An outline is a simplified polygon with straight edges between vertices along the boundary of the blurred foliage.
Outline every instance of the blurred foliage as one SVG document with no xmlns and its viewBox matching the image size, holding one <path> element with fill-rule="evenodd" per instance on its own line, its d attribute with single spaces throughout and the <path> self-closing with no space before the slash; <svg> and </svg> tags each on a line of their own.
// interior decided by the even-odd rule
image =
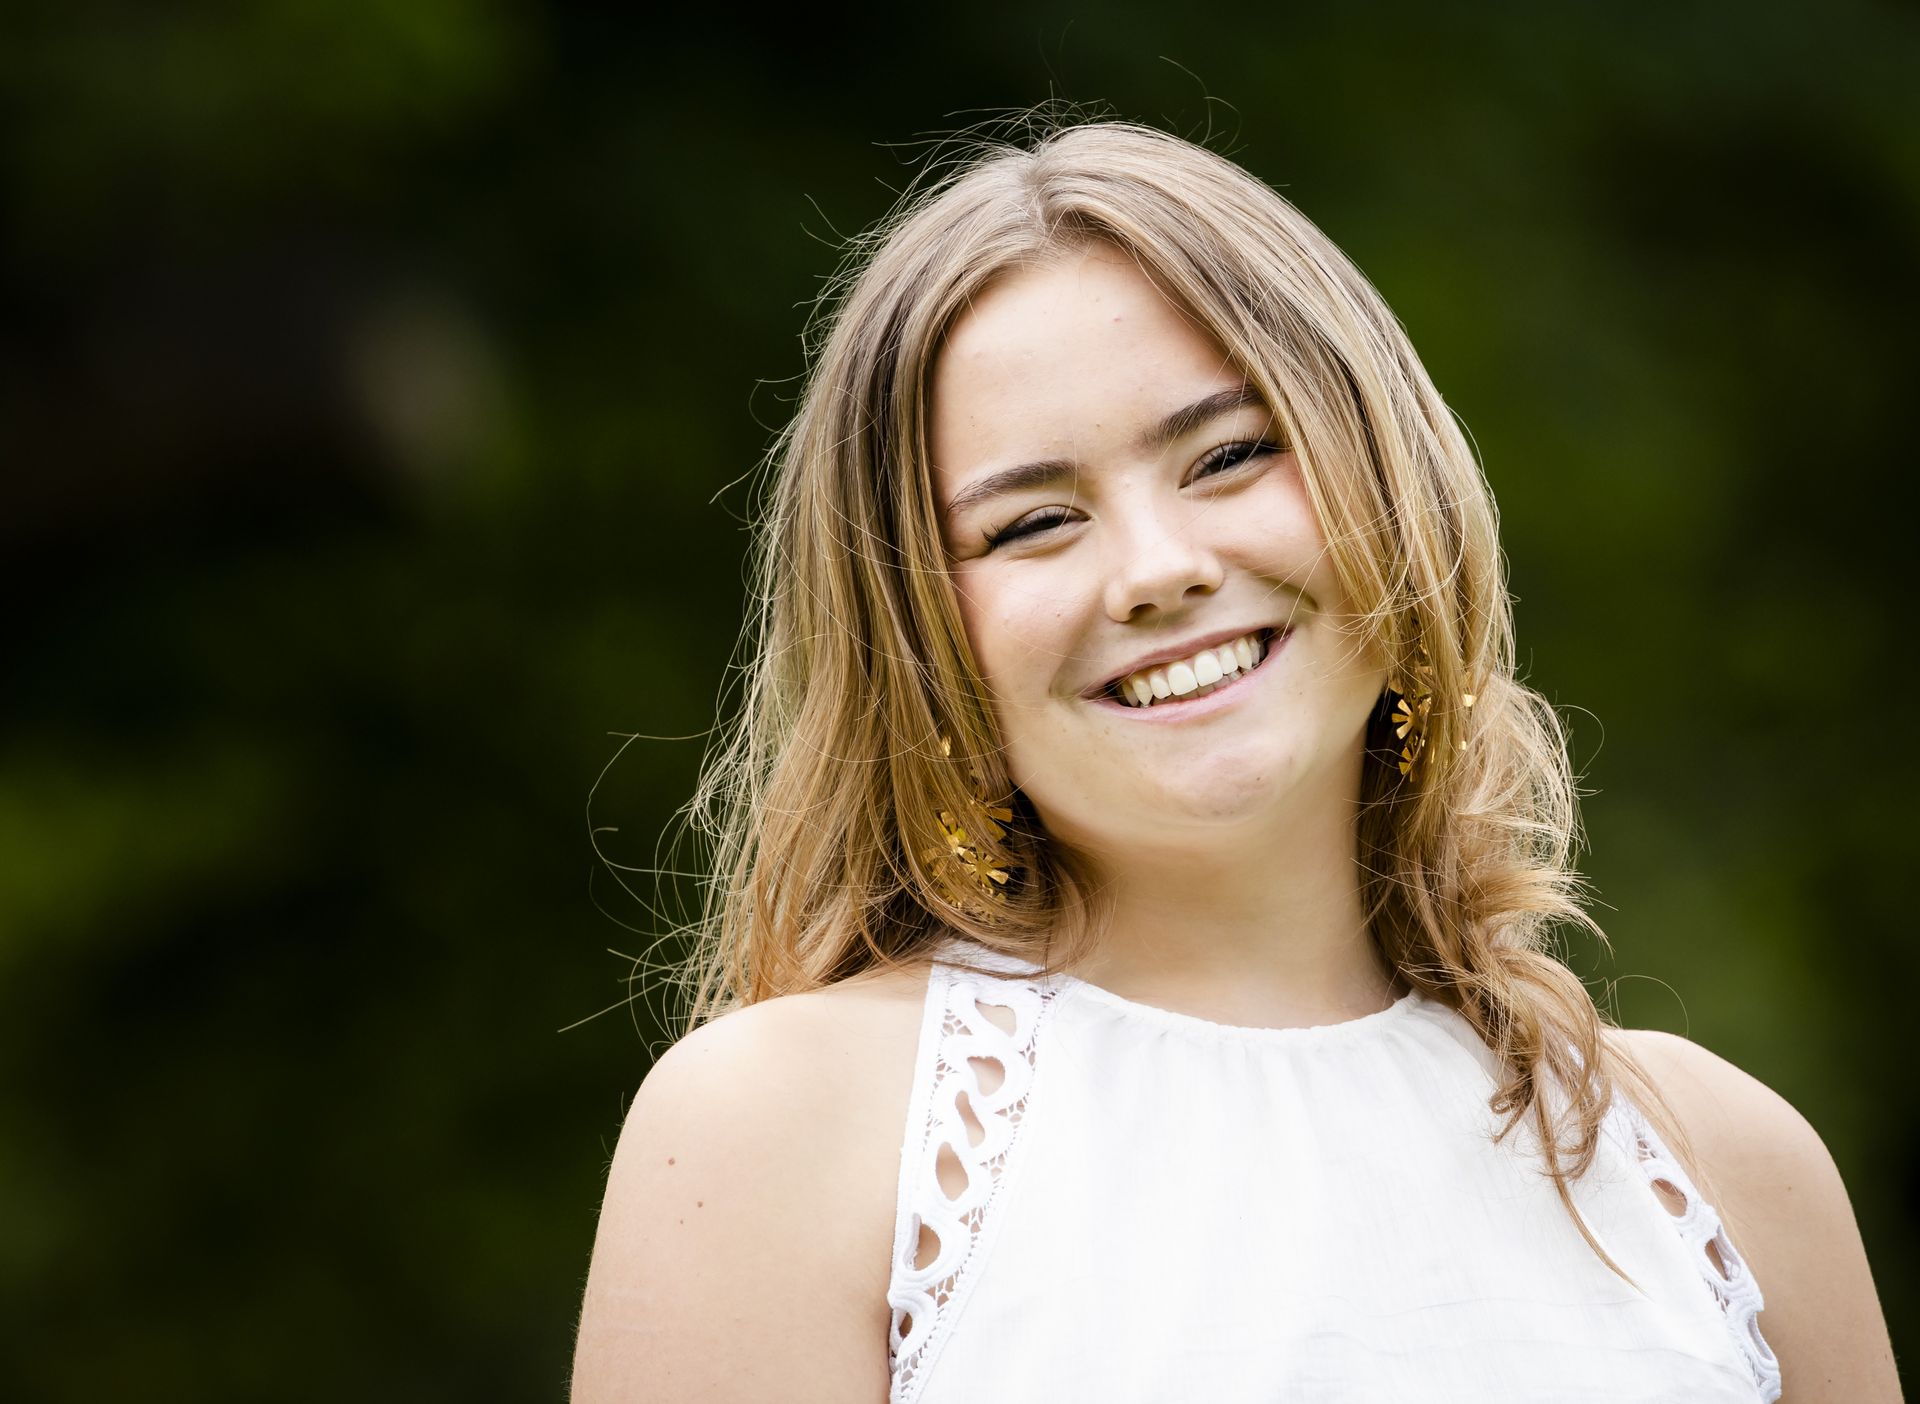
<svg viewBox="0 0 1920 1404">
<path fill-rule="evenodd" d="M 1778 1088 L 1817 1126 L 1846 1174 L 1901 1355 L 1919 1348 L 1920 1123 L 1904 1040 L 1920 954 L 1903 927 L 1912 842 L 1903 790 L 1906 406 L 1920 208 L 1919 33 L 1909 11 L 1875 6 L 1340 7 L 897 9 L 858 27 L 799 11 L 744 21 L 467 0 L 16 5 L 0 23 L 0 549 L 12 609 L 0 709 L 0 1283 L 10 1310 L 0 1386 L 14 1400 L 537 1399 L 562 1392 L 607 1154 L 661 1029 L 625 996 L 624 975 L 658 930 L 646 866 L 691 782 L 738 629 L 748 478 L 793 399 L 807 304 L 837 263 L 836 241 L 882 214 L 935 133 L 1055 94 L 1210 140 L 1294 198 L 1381 286 L 1479 446 L 1502 506 L 1528 677 L 1568 712 L 1587 786 L 1590 859 L 1614 948 L 1570 953 L 1622 1023 L 1681 1030 Z"/>
</svg>

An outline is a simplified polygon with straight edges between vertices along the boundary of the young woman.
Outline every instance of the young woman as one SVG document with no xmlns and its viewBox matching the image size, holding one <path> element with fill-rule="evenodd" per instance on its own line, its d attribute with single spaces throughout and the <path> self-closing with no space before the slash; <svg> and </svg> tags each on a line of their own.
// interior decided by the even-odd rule
<svg viewBox="0 0 1920 1404">
<path fill-rule="evenodd" d="M 1890 1345 L 1844 1187 L 1816 1132 L 1767 1087 L 1684 1038 L 1606 1027 L 1581 981 L 1546 950 L 1556 924 L 1591 926 L 1569 863 L 1576 818 L 1563 736 L 1552 708 L 1517 680 L 1493 501 L 1465 440 L 1379 294 L 1323 235 L 1267 186 L 1206 149 L 1132 124 L 1081 123 L 1019 148 L 991 144 L 906 202 L 863 248 L 814 347 L 808 392 L 779 452 L 743 716 L 702 792 L 721 845 L 688 1033 L 646 1077 L 615 1153 L 580 1325 L 573 1399 L 902 1401 L 1641 1400 L 1896 1400 Z"/>
</svg>

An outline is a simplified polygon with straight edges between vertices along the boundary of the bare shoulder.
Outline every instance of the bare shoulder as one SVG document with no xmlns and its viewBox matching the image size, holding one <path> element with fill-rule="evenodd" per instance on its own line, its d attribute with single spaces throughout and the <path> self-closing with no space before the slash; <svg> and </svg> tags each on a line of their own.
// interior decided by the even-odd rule
<svg viewBox="0 0 1920 1404">
<path fill-rule="evenodd" d="M 884 1400 L 887 1393 L 887 1290 L 895 1188 L 927 974 L 905 970 L 869 975 L 821 990 L 773 999 L 722 1015 L 668 1048 L 645 1078 L 627 1115 L 610 1167 L 576 1343 L 572 1397 L 576 1404 L 621 1400 Z"/>
<path fill-rule="evenodd" d="M 1635 1055 L 1684 1125 L 1698 1159 L 1720 1197 L 1715 1207 L 1727 1232 L 1756 1278 L 1765 1300 L 1759 1328 L 1781 1363 L 1783 1404 L 1846 1400 L 1897 1404 L 1901 1397 L 1891 1344 L 1861 1237 L 1841 1174 L 1818 1132 L 1790 1102 L 1743 1069 L 1685 1037 L 1655 1030 L 1609 1030 L 1608 1036 Z"/>
</svg>

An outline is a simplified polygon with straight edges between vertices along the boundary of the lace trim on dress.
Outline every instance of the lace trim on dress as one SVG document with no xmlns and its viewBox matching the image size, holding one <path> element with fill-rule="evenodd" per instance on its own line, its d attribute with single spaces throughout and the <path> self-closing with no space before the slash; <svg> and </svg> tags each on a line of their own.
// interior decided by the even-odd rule
<svg viewBox="0 0 1920 1404">
<path fill-rule="evenodd" d="M 1622 1106 L 1632 1133 L 1639 1166 L 1650 1187 L 1655 1190 L 1719 1304 L 1736 1350 L 1749 1368 L 1764 1404 L 1771 1404 L 1781 1396 L 1782 1380 L 1777 1358 L 1762 1335 L 1756 1318 L 1765 1303 L 1756 1279 L 1726 1233 L 1716 1210 L 1700 1193 L 1678 1161 L 1641 1111 L 1623 1099 Z M 1682 1208 L 1672 1208 L 1671 1198 L 1679 1198 Z"/>
<path fill-rule="evenodd" d="M 1009 1157 L 1021 1129 L 1034 1073 L 1037 1030 L 1055 991 L 1030 982 L 997 979 L 935 963 L 931 972 L 914 1107 L 908 1128 L 921 1127 L 919 1142 L 909 1141 L 903 1165 L 888 1300 L 891 1310 L 889 1345 L 892 1404 L 904 1404 L 915 1397 L 973 1278 L 969 1270 L 980 1254 L 989 1215 L 1006 1182 Z M 950 1195 L 940 1179 L 942 1166 L 965 1181 L 957 1195 Z"/>
</svg>

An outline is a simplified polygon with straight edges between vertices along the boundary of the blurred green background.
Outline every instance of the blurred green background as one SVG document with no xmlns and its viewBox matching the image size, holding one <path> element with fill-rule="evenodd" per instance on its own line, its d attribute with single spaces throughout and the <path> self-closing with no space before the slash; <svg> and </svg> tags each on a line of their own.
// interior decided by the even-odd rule
<svg viewBox="0 0 1920 1404">
<path fill-rule="evenodd" d="M 1621 1023 L 1683 1031 L 1777 1088 L 1815 1124 L 1846 1174 L 1900 1355 L 1919 1350 L 1920 1125 L 1912 1058 L 1911 805 L 1907 480 L 1920 193 L 1919 32 L 1911 9 L 1859 4 L 1536 7 L 1071 5 L 694 15 L 457 0 L 274 0 L 270 3 L 13 5 L 0 23 L 0 546 L 8 610 L 0 680 L 0 1392 L 15 1400 L 553 1399 L 563 1392 L 606 1159 L 661 1030 L 623 999 L 629 964 L 659 930 L 648 867 L 692 781 L 738 629 L 751 471 L 794 401 L 803 321 L 846 236 L 883 213 L 933 135 L 1056 95 L 1208 140 L 1290 195 L 1380 286 L 1476 441 L 1501 504 L 1527 674 L 1572 720 L 1601 917 L 1615 945 L 1570 953 Z"/>
</svg>

